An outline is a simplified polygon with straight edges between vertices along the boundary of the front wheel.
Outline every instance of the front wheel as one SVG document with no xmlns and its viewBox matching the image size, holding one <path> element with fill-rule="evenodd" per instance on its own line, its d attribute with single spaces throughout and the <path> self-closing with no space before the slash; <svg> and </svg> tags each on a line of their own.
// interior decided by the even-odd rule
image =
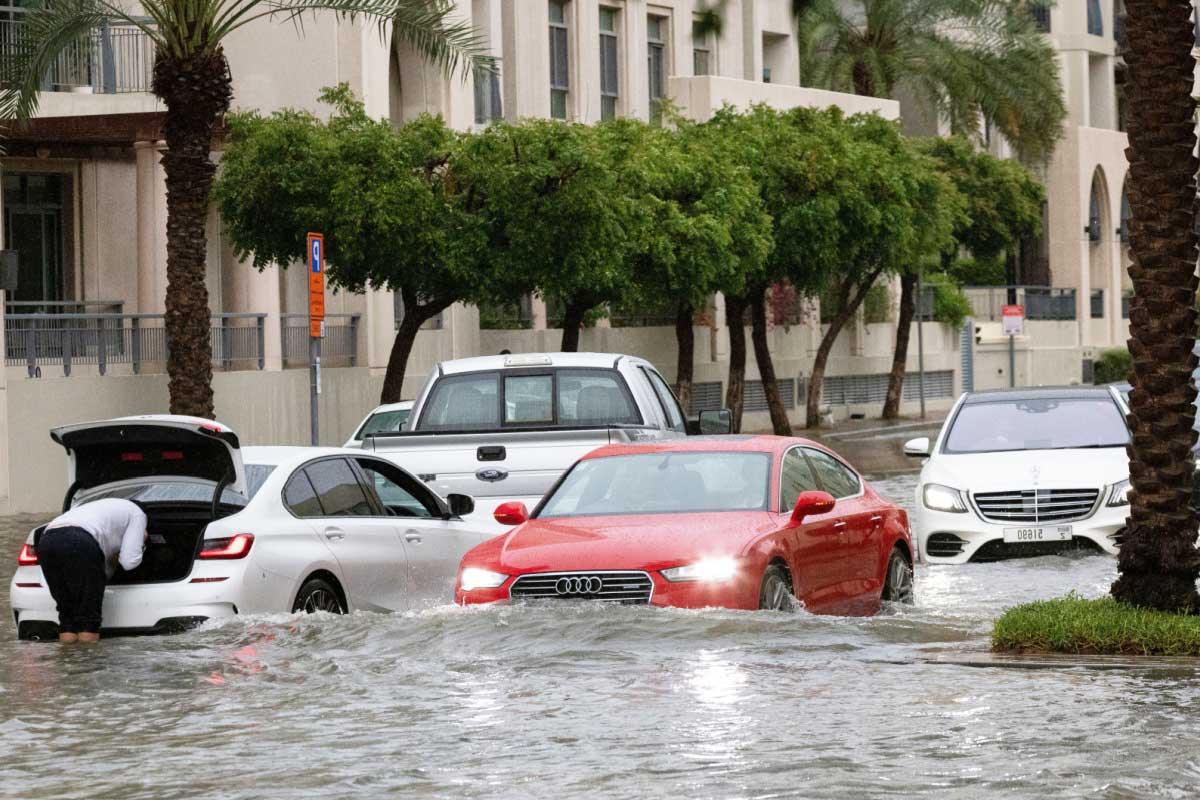
<svg viewBox="0 0 1200 800">
<path fill-rule="evenodd" d="M 760 590 L 760 610 L 785 611 L 794 611 L 797 602 L 792 592 L 791 580 L 786 570 L 779 564 L 771 564 L 764 573 Z"/>
<path fill-rule="evenodd" d="M 891 552 L 881 596 L 883 602 L 914 604 L 914 577 L 913 568 L 898 547 Z"/>
<path fill-rule="evenodd" d="M 292 612 L 299 612 L 312 613 L 320 611 L 336 614 L 345 614 L 346 610 L 336 589 L 326 580 L 322 578 L 312 578 L 304 583 L 297 595 Z"/>
</svg>

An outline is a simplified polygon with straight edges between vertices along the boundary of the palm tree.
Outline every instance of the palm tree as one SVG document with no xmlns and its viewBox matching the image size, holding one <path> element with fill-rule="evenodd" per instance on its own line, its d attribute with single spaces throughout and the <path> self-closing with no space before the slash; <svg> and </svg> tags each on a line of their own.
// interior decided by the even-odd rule
<svg viewBox="0 0 1200 800">
<path fill-rule="evenodd" d="M 1046 159 L 1061 134 L 1066 111 L 1054 48 L 1037 30 L 1026 0 L 797 0 L 802 79 L 808 85 L 869 96 L 893 98 L 904 92 L 936 112 L 955 134 L 978 135 L 982 120 L 988 121 L 1027 159 Z M 908 330 L 915 313 L 915 273 L 902 274 L 899 325 L 883 418 L 898 417 L 909 339 Z"/>
<path fill-rule="evenodd" d="M 1192 95 L 1194 75 L 1192 11 L 1190 0 L 1125 0 L 1128 134 L 1131 265 L 1129 269 L 1134 288 L 1130 314 L 1132 369 L 1131 379 L 1130 512 L 1119 557 L 1119 575 L 1111 594 L 1125 603 L 1164 610 L 1200 610 L 1195 581 L 1200 574 L 1200 553 L 1196 550 L 1197 516 L 1190 508 L 1196 435 L 1192 428 L 1196 390 L 1190 379 L 1198 359 L 1192 354 L 1196 336 L 1197 236 L 1194 226 L 1197 208 L 1195 102 Z"/>
<path fill-rule="evenodd" d="M 215 167 L 210 157 L 214 129 L 232 102 L 232 80 L 222 44 L 231 33 L 263 18 L 301 22 L 306 15 L 324 10 L 369 20 L 379 25 L 381 36 L 392 34 L 447 71 L 493 68 L 469 22 L 453 19 L 451 0 L 140 0 L 138 16 L 115 0 L 34 0 L 23 17 L 17 35 L 0 50 L 0 119 L 25 121 L 36 113 L 42 80 L 57 57 L 106 20 L 116 20 L 141 30 L 155 46 L 152 91 L 165 105 L 164 131 L 167 148 L 162 158 L 167 194 L 167 249 L 166 334 L 170 343 L 168 366 L 171 412 L 212 418 L 214 412 L 211 379 L 210 314 L 205 279 L 206 241 L 205 224 Z"/>
</svg>

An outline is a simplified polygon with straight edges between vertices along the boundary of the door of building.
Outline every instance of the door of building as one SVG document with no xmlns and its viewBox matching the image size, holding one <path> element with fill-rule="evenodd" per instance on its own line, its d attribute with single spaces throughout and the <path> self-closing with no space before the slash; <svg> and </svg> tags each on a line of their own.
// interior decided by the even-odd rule
<svg viewBox="0 0 1200 800">
<path fill-rule="evenodd" d="M 61 301 L 65 298 L 64 225 L 65 175 L 6 174 L 3 179 L 5 240 L 7 247 L 18 252 L 18 287 L 11 299 L 24 302 Z M 22 312 L 41 310 L 26 308 Z M 49 313 L 60 309 L 46 308 Z"/>
</svg>

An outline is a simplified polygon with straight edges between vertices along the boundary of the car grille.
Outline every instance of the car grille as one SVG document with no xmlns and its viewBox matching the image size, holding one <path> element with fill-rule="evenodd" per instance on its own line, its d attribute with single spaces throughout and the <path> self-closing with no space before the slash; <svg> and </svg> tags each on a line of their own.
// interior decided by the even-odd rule
<svg viewBox="0 0 1200 800">
<path fill-rule="evenodd" d="M 540 573 L 522 575 L 515 580 L 510 589 L 510 598 L 514 600 L 554 599 L 559 600 L 590 600 L 632 604 L 648 604 L 653 590 L 653 582 L 646 572 L 638 571 L 616 572 L 596 572 Z"/>
<path fill-rule="evenodd" d="M 953 557 L 961 554 L 966 543 L 961 537 L 951 533 L 936 533 L 929 536 L 925 545 L 925 555 L 933 557 Z"/>
<path fill-rule="evenodd" d="M 1092 513 L 1099 496 L 1099 489 L 1028 489 L 974 494 L 973 498 L 981 516 L 990 521 L 1026 524 L 1063 523 L 1084 519 Z"/>
</svg>

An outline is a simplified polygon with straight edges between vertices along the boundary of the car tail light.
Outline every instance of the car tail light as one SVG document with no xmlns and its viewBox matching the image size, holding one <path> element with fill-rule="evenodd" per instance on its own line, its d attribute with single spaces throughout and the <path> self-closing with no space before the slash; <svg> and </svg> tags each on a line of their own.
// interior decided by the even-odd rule
<svg viewBox="0 0 1200 800">
<path fill-rule="evenodd" d="M 205 539 L 202 544 L 202 548 L 198 556 L 199 559 L 239 559 L 245 557 L 250 550 L 255 537 L 251 534 L 243 533 L 229 537 L 214 539 Z"/>
<path fill-rule="evenodd" d="M 34 548 L 27 543 L 23 544 L 18 556 L 18 566 L 33 566 L 38 564 L 38 559 Z"/>
</svg>

